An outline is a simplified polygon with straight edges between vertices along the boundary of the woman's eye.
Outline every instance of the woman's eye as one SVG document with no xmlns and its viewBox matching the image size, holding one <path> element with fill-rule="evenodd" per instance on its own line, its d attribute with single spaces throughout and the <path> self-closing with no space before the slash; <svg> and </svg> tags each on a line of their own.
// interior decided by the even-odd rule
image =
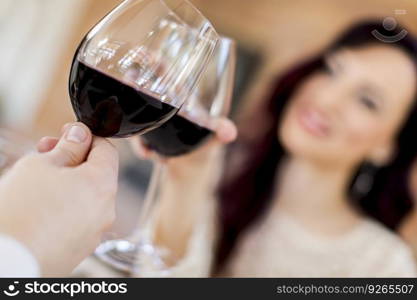
<svg viewBox="0 0 417 300">
<path fill-rule="evenodd" d="M 361 104 L 362 104 L 367 108 L 370 110 L 375 111 L 378 109 L 377 103 L 373 99 L 368 96 L 361 96 L 359 97 Z"/>
</svg>

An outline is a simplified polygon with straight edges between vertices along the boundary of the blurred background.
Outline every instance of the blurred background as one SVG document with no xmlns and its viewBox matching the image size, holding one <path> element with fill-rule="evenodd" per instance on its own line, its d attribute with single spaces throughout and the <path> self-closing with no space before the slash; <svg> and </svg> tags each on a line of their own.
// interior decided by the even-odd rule
<svg viewBox="0 0 417 300">
<path fill-rule="evenodd" d="M 74 120 L 67 89 L 68 76 L 73 55 L 80 41 L 88 30 L 111 9 L 121 2 L 120 0 L 0 0 L 0 55 L 2 63 L 0 70 L 0 120 L 2 127 L 8 129 L 7 135 L 0 132 L 1 140 L 11 140 L 13 145 L 26 145 L 44 135 L 58 135 L 63 124 Z M 271 81 L 288 67 L 318 51 L 349 24 L 361 19 L 393 17 L 411 30 L 417 32 L 417 0 L 366 0 L 358 1 L 336 0 L 209 0 L 191 0 L 210 19 L 219 32 L 235 39 L 239 46 L 238 65 L 234 98 L 235 118 L 239 118 L 241 108 L 248 107 L 268 94 Z M 114 229 L 114 236 L 124 235 L 131 230 L 138 214 L 140 199 L 145 189 L 151 167 L 149 163 L 139 161 L 134 157 L 125 141 L 118 140 L 117 144 L 120 149 L 122 162 L 117 225 Z M 21 152 L 12 147 L 8 151 L 16 156 Z"/>
<path fill-rule="evenodd" d="M 63 123 L 74 119 L 67 92 L 67 79 L 72 58 L 78 44 L 86 33 L 100 18 L 121 1 L 114 0 L 0 0 L 0 53 L 2 60 L 0 71 L 0 114 L 3 125 L 22 129 L 35 136 L 47 135 L 56 135 Z M 417 2 L 413 0 L 365 0 L 361 1 L 331 0 L 300 0 L 296 1 L 284 0 L 191 0 L 211 20 L 219 32 L 232 37 L 238 41 L 241 52 L 238 100 L 247 102 L 254 101 L 267 91 L 272 76 L 299 60 L 319 50 L 349 24 L 359 19 L 376 17 L 382 19 L 391 15 L 412 30 L 417 30 Z M 405 14 L 395 15 L 395 10 L 404 10 Z M 251 70 L 242 75 L 243 68 Z"/>
</svg>

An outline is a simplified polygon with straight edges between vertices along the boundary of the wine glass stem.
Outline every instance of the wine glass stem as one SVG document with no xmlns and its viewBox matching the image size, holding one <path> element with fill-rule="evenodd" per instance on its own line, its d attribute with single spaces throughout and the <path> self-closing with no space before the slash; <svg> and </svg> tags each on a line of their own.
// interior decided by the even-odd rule
<svg viewBox="0 0 417 300">
<path fill-rule="evenodd" d="M 154 160 L 154 164 L 151 177 L 149 183 L 139 216 L 138 222 L 134 231 L 131 235 L 130 240 L 135 243 L 141 243 L 145 237 L 145 228 L 151 220 L 152 214 L 157 203 L 158 195 L 157 195 L 159 187 L 165 168 L 164 163 L 157 156 Z"/>
</svg>

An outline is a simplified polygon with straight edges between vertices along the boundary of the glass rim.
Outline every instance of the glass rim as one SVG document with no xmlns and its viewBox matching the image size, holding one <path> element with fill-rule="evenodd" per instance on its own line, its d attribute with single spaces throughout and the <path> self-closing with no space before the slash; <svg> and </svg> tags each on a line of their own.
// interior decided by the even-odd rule
<svg viewBox="0 0 417 300">
<path fill-rule="evenodd" d="M 205 40 L 212 40 L 216 45 L 220 38 L 220 34 L 216 30 L 210 20 L 194 5 L 190 1 L 186 0 L 174 0 L 180 2 L 181 2 L 187 5 L 187 7 L 191 8 L 194 13 L 206 24 L 207 24 L 206 28 L 210 28 L 211 34 L 214 36 L 209 36 L 200 34 L 198 38 Z M 133 2 L 139 0 L 124 0 L 112 9 L 100 20 L 89 30 L 85 37 L 86 41 L 90 39 L 96 34 L 96 29 L 100 28 L 102 23 L 106 23 L 107 19 L 111 18 L 113 14 L 119 11 L 119 10 L 123 10 L 125 6 Z M 166 1 L 175 1 L 173 0 L 147 0 L 150 1 L 158 1 L 173 15 L 179 20 L 183 23 L 183 25 L 189 28 L 189 30 L 193 30 L 195 28 L 175 11 L 169 5 Z"/>
<path fill-rule="evenodd" d="M 199 38 L 203 40 L 212 40 L 216 45 L 220 38 L 219 34 L 216 30 L 211 21 L 194 5 L 190 1 L 186 0 L 159 0 L 169 11 L 171 13 L 183 23 L 187 27 L 191 30 L 195 29 L 193 25 L 178 14 L 168 3 L 168 1 L 177 1 L 182 4 L 184 4 L 193 11 L 198 18 L 206 25 L 205 27 L 210 29 L 210 34 L 211 35 L 207 36 L 207 30 L 200 30 Z M 201 32 L 205 32 L 202 35 Z"/>
<path fill-rule="evenodd" d="M 236 47 L 237 46 L 237 42 L 236 39 L 233 38 L 225 35 L 219 34 L 218 35 L 219 42 L 221 39 L 221 41 L 225 41 L 231 44 L 232 44 L 233 47 Z"/>
<path fill-rule="evenodd" d="M 178 14 L 174 9 L 169 6 L 168 1 L 176 1 L 184 3 L 189 7 L 195 12 L 197 16 L 209 24 L 213 30 L 215 30 L 213 25 L 201 12 L 198 8 L 189 1 L 187 0 L 158 0 L 163 3 L 163 5 L 179 19 L 183 20 L 188 26 L 188 23 L 182 19 L 184 19 L 184 18 L 178 15 Z M 136 0 L 127 0 L 130 1 L 138 1 Z M 156 0 L 150 0 L 153 1 L 158 1 Z"/>
<path fill-rule="evenodd" d="M 184 4 L 193 11 L 198 18 L 205 24 L 207 24 L 206 28 L 210 28 L 211 32 L 214 36 L 207 36 L 203 34 L 203 35 L 198 36 L 202 39 L 212 40 L 216 42 L 220 39 L 220 34 L 216 30 L 211 21 L 193 4 L 188 0 L 149 0 L 152 1 L 159 1 L 164 7 L 187 27 L 191 30 L 195 29 L 195 26 L 194 26 L 177 12 L 169 4 L 170 1 L 176 1 L 179 3 Z M 123 7 L 123 4 L 128 2 L 139 1 L 137 0 L 126 0 L 119 5 Z"/>
</svg>

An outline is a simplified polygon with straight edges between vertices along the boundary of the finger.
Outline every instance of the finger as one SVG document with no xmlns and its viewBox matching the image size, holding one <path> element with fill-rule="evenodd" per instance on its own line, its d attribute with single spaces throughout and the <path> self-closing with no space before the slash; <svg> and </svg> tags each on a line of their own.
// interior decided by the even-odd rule
<svg viewBox="0 0 417 300">
<path fill-rule="evenodd" d="M 98 171 L 104 176 L 117 176 L 118 170 L 118 153 L 116 149 L 112 143 L 106 139 L 97 137 L 94 137 L 92 144 L 91 149 L 87 157 L 86 162 L 81 166 L 84 168 L 89 168 L 93 171 Z"/>
<path fill-rule="evenodd" d="M 222 118 L 224 119 L 219 119 L 216 123 L 216 136 L 219 141 L 224 144 L 226 144 L 234 141 L 237 137 L 237 129 L 234 123 L 230 120 L 226 118 Z"/>
<path fill-rule="evenodd" d="M 143 141 L 140 137 L 131 137 L 129 141 L 131 145 L 133 151 L 139 158 L 144 159 L 148 159 L 152 157 L 153 151 L 147 147 Z"/>
<path fill-rule="evenodd" d="M 56 145 L 58 143 L 59 139 L 60 138 L 46 136 L 40 139 L 37 145 L 37 149 L 39 153 L 43 153 L 51 151 Z M 71 127 L 71 123 L 67 123 L 63 125 L 60 132 L 62 136 L 69 127 L 70 125 Z"/>
<path fill-rule="evenodd" d="M 37 149 L 39 153 L 43 153 L 51 151 L 56 145 L 58 143 L 59 139 L 60 138 L 46 136 L 40 139 L 37 145 Z M 67 123 L 63 125 L 60 131 L 61 135 L 62 136 L 72 123 Z"/>
<path fill-rule="evenodd" d="M 44 136 L 46 137 L 41 138 L 38 143 L 37 145 L 37 149 L 39 153 L 43 153 L 51 151 L 54 147 L 55 149 L 56 144 L 58 144 L 59 138 L 48 136 Z M 61 135 L 63 135 L 68 128 L 70 125 L 71 127 L 71 123 L 67 123 L 63 125 L 61 129 Z"/>
<path fill-rule="evenodd" d="M 64 133 L 59 140 L 57 144 L 53 150 L 45 154 L 49 158 L 56 164 L 60 166 L 75 166 L 80 164 L 85 161 L 85 159 L 90 149 L 92 139 L 92 135 L 90 131 L 87 126 L 81 123 L 74 123 L 67 127 Z"/>
<path fill-rule="evenodd" d="M 37 149 L 39 153 L 43 153 L 51 151 L 55 147 L 59 140 L 58 138 L 52 137 L 42 137 L 37 144 Z"/>
</svg>

